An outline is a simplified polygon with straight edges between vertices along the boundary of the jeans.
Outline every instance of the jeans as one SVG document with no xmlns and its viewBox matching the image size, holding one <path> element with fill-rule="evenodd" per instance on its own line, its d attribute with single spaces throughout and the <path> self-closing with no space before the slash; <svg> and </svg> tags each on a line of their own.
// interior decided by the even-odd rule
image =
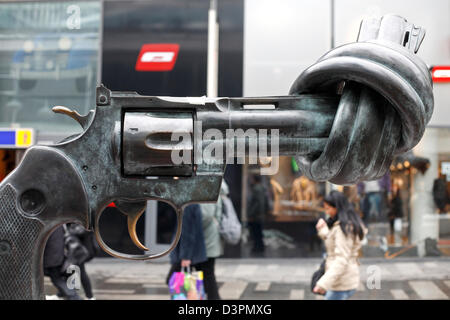
<svg viewBox="0 0 450 320">
<path fill-rule="evenodd" d="M 374 217 L 376 222 L 380 217 L 381 209 L 381 200 L 382 200 L 380 192 L 374 192 L 372 193 L 368 193 L 367 196 L 370 204 L 369 215 L 371 218 Z"/>
<path fill-rule="evenodd" d="M 79 265 L 80 271 L 80 277 L 81 283 L 83 287 L 86 297 L 86 298 L 90 299 L 93 298 L 93 295 L 91 283 L 88 275 L 86 271 L 84 263 L 83 263 Z"/>
<path fill-rule="evenodd" d="M 325 300 L 346 300 L 350 298 L 355 292 L 356 291 L 354 288 L 353 290 L 341 291 L 334 291 L 328 290 L 325 295 Z"/>
<path fill-rule="evenodd" d="M 263 252 L 265 248 L 264 246 L 263 237 L 263 227 L 261 222 L 248 222 L 248 226 L 250 230 L 250 234 L 253 239 L 253 246 L 252 251 L 259 252 Z"/>
<path fill-rule="evenodd" d="M 204 288 L 207 295 L 207 300 L 221 300 L 219 293 L 218 286 L 215 275 L 215 258 L 208 258 L 208 260 L 204 262 L 199 263 L 195 265 L 197 269 L 198 268 L 203 271 L 204 279 Z"/>
</svg>

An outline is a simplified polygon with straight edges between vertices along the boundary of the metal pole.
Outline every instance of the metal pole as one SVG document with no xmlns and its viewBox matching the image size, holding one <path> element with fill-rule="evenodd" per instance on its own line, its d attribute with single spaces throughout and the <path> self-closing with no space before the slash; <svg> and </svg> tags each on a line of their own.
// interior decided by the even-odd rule
<svg viewBox="0 0 450 320">
<path fill-rule="evenodd" d="M 218 97 L 218 58 L 219 36 L 219 25 L 217 13 L 217 0 L 210 0 L 210 8 L 208 14 L 208 42 L 207 65 L 207 97 Z"/>
<path fill-rule="evenodd" d="M 330 43 L 331 49 L 335 48 L 335 0 L 330 0 L 331 4 L 330 8 L 331 14 L 330 16 L 331 20 L 330 27 L 331 25 Z"/>
</svg>

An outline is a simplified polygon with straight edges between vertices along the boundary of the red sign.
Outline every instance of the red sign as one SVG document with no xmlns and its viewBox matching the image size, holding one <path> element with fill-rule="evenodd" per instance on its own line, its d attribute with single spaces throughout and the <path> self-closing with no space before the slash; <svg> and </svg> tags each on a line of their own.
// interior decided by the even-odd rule
<svg viewBox="0 0 450 320">
<path fill-rule="evenodd" d="M 178 55 L 179 49 L 179 44 L 144 44 L 141 49 L 136 63 L 135 70 L 138 71 L 171 71 L 174 67 Z"/>
<path fill-rule="evenodd" d="M 431 71 L 432 75 L 433 82 L 450 82 L 450 66 L 434 66 Z"/>
</svg>

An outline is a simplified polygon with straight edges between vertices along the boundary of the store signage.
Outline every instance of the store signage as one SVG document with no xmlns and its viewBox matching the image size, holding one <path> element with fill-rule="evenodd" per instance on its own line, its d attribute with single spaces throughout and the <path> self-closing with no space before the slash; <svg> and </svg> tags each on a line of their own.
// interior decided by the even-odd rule
<svg viewBox="0 0 450 320">
<path fill-rule="evenodd" d="M 34 144 L 35 136 L 34 129 L 26 128 L 21 128 L 13 129 L 9 128 L 5 129 L 0 128 L 0 148 L 25 148 L 29 147 Z"/>
<path fill-rule="evenodd" d="M 436 66 L 432 67 L 431 71 L 433 82 L 450 82 L 450 66 Z"/>
<path fill-rule="evenodd" d="M 170 71 L 174 68 L 177 58 L 179 50 L 179 44 L 144 44 L 141 49 L 136 63 L 135 70 L 138 71 Z"/>
</svg>

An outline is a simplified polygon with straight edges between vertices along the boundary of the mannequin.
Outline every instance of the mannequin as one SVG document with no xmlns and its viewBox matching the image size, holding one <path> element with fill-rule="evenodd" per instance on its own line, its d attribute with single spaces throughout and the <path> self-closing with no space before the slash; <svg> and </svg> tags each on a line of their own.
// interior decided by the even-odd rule
<svg viewBox="0 0 450 320">
<path fill-rule="evenodd" d="M 278 215 L 281 211 L 281 202 L 280 204 L 281 198 L 281 194 L 283 194 L 284 190 L 282 186 L 273 178 L 271 178 L 270 181 L 270 183 L 272 187 L 274 197 L 273 202 L 274 202 L 273 207 L 273 213 L 274 215 Z"/>
</svg>

